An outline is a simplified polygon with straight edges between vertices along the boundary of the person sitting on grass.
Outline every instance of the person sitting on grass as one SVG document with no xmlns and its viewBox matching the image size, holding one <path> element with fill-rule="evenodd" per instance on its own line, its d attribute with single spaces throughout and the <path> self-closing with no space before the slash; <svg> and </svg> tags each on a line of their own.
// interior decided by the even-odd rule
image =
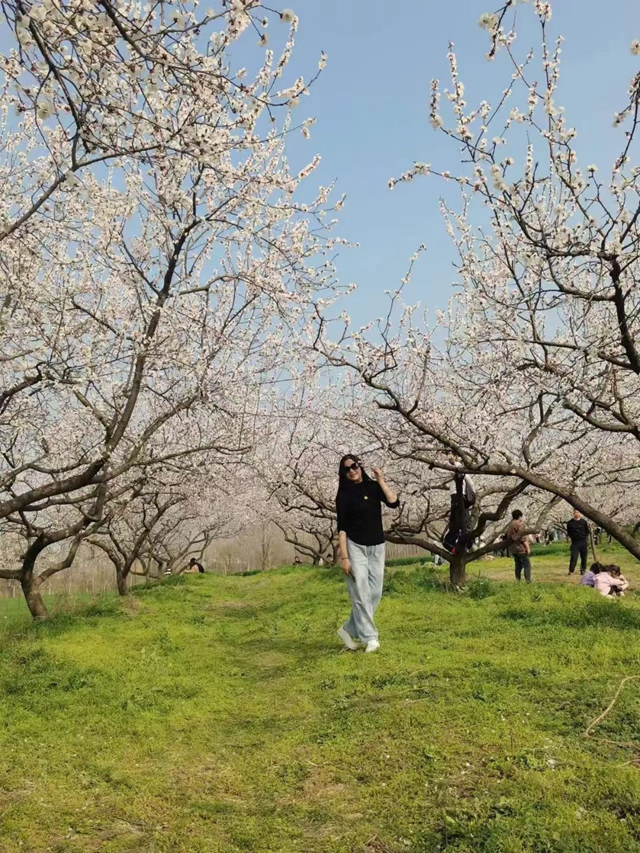
<svg viewBox="0 0 640 853">
<path fill-rule="evenodd" d="M 616 586 L 612 586 L 611 590 L 609 594 L 620 597 L 624 597 L 625 591 L 629 586 L 629 583 L 621 573 L 619 566 L 610 566 L 609 572 L 612 578 L 617 584 Z"/>
<path fill-rule="evenodd" d="M 593 588 L 595 585 L 596 576 L 603 570 L 604 566 L 599 562 L 597 561 L 592 564 L 587 572 L 585 572 L 580 581 L 581 585 L 585 585 Z"/>
<path fill-rule="evenodd" d="M 622 592 L 628 587 L 628 582 L 624 579 L 620 573 L 619 566 L 613 565 L 605 565 L 596 576 L 594 585 L 596 590 L 604 597 L 615 597 Z"/>
<path fill-rule="evenodd" d="M 197 561 L 195 557 L 192 557 L 189 562 L 188 568 L 185 571 L 185 573 L 204 573 L 205 571 L 203 566 Z"/>
</svg>

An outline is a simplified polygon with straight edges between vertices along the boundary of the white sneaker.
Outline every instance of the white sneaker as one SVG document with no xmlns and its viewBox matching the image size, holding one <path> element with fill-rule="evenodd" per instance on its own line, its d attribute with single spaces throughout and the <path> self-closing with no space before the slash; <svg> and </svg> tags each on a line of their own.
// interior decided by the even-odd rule
<svg viewBox="0 0 640 853">
<path fill-rule="evenodd" d="M 339 637 L 347 648 L 351 650 L 357 650 L 359 645 L 357 641 L 353 639 L 349 633 L 342 627 L 340 627 L 337 632 Z"/>
<path fill-rule="evenodd" d="M 372 640 L 367 643 L 365 650 L 365 653 L 370 653 L 379 650 L 380 644 L 378 640 Z"/>
</svg>

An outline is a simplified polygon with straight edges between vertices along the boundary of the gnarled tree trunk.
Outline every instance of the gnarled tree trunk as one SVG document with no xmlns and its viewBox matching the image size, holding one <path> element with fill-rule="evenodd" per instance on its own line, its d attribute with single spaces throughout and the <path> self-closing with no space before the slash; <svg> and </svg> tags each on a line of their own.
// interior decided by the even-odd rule
<svg viewBox="0 0 640 853">
<path fill-rule="evenodd" d="M 32 616 L 37 621 L 41 621 L 47 619 L 49 615 L 45 605 L 41 594 L 39 590 L 39 584 L 32 577 L 30 582 L 22 579 L 21 584 L 27 605 Z"/>
<path fill-rule="evenodd" d="M 47 619 L 49 615 L 40 591 L 42 585 L 38 578 L 33 574 L 38 557 L 47 545 L 45 537 L 41 535 L 31 544 L 24 555 L 20 569 L 20 584 L 29 611 L 35 620 L 39 621 Z"/>
<path fill-rule="evenodd" d="M 116 568 L 116 578 L 117 588 L 119 595 L 124 596 L 128 594 L 128 590 L 126 580 L 126 576 L 124 572 L 117 567 Z"/>
<path fill-rule="evenodd" d="M 40 621 L 47 619 L 49 615 L 40 591 L 41 585 L 37 577 L 34 577 L 34 571 L 36 559 L 41 550 L 45 547 L 38 539 L 27 551 L 24 557 L 20 573 L 20 582 L 27 606 L 34 620 Z"/>
<path fill-rule="evenodd" d="M 450 582 L 454 588 L 459 588 L 465 585 L 466 579 L 466 562 L 464 554 L 452 554 L 449 559 L 450 577 Z"/>
</svg>

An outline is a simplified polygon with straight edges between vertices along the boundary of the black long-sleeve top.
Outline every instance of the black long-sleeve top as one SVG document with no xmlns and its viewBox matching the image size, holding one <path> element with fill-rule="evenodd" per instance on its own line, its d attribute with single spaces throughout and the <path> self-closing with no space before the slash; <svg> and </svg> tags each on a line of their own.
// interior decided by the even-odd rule
<svg viewBox="0 0 640 853">
<path fill-rule="evenodd" d="M 588 540 L 589 532 L 589 528 L 585 519 L 582 518 L 578 520 L 572 518 L 567 525 L 567 534 L 572 543 L 581 544 Z"/>
<path fill-rule="evenodd" d="M 346 532 L 348 538 L 355 543 L 366 546 L 378 545 L 384 542 L 381 507 L 382 501 L 391 508 L 397 508 L 399 504 L 399 499 L 392 503 L 388 501 L 379 483 L 373 480 L 364 480 L 360 483 L 347 483 L 339 489 L 336 499 L 338 530 Z"/>
</svg>

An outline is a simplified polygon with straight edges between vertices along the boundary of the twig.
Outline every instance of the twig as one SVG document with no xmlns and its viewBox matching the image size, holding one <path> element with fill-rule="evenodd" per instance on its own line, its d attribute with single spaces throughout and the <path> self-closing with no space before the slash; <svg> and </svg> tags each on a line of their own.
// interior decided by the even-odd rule
<svg viewBox="0 0 640 853">
<path fill-rule="evenodd" d="M 601 742 L 619 746 L 628 747 L 636 749 L 640 749 L 640 743 L 636 742 L 621 742 L 606 738 L 594 737 L 591 733 L 592 729 L 600 723 L 608 715 L 615 705 L 621 693 L 624 686 L 628 681 L 640 679 L 640 675 L 625 676 L 620 683 L 614 696 L 607 708 L 597 717 L 591 721 L 584 732 L 585 736 Z"/>
</svg>

